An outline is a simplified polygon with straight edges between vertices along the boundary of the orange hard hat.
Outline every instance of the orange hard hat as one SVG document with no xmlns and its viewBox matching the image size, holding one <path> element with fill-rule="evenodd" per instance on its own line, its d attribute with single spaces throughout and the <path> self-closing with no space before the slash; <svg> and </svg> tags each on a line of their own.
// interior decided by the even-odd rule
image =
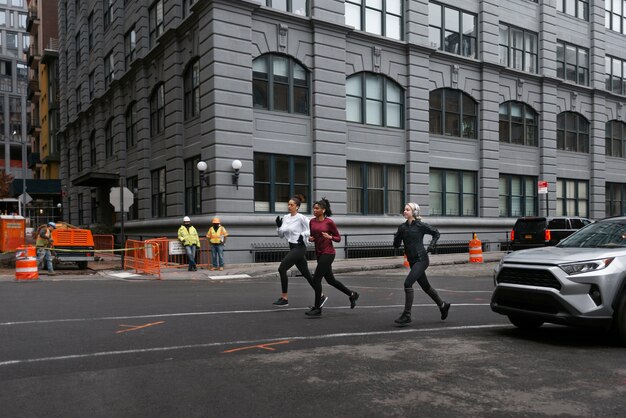
<svg viewBox="0 0 626 418">
<path fill-rule="evenodd" d="M 221 223 L 219 218 L 218 217 L 214 217 L 212 221 L 212 224 L 219 224 Z"/>
</svg>

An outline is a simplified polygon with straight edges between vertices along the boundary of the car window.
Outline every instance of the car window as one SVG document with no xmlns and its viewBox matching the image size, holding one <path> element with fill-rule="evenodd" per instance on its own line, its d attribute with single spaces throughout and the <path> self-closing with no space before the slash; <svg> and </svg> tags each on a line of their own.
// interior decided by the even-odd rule
<svg viewBox="0 0 626 418">
<path fill-rule="evenodd" d="M 543 219 L 525 220 L 519 219 L 514 226 L 514 230 L 519 233 L 538 233 L 542 232 L 545 228 L 545 220 Z"/>
<path fill-rule="evenodd" d="M 598 248 L 626 247 L 626 223 L 618 221 L 605 221 L 591 224 L 585 228 L 578 231 L 561 241 L 557 246 L 562 247 L 575 247 Z"/>
<path fill-rule="evenodd" d="M 583 220 L 574 218 L 575 219 L 570 219 L 571 225 L 572 225 L 572 229 L 578 229 L 582 228 L 585 224 Z"/>
<path fill-rule="evenodd" d="M 559 219 L 553 219 L 549 221 L 548 226 L 549 229 L 569 229 L 568 222 L 567 224 L 567 219 L 561 218 Z"/>
</svg>

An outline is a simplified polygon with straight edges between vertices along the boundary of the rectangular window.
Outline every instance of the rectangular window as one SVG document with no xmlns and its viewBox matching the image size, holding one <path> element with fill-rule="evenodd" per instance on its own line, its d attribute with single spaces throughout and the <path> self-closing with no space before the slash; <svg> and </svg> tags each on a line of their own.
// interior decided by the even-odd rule
<svg viewBox="0 0 626 418">
<path fill-rule="evenodd" d="M 429 2 L 429 39 L 431 46 L 441 50 L 455 54 L 473 58 L 477 58 L 477 19 L 476 15 L 462 11 L 462 10 L 450 7 L 434 2 Z"/>
<path fill-rule="evenodd" d="M 103 0 L 103 20 L 104 30 L 107 30 L 110 25 L 112 20 L 113 2 L 115 0 Z"/>
<path fill-rule="evenodd" d="M 166 188 L 165 167 L 151 172 L 151 179 L 152 211 L 152 218 L 163 217 L 167 215 L 166 206 Z"/>
<path fill-rule="evenodd" d="M 626 215 L 626 184 L 622 183 L 611 183 L 607 182 L 605 185 L 605 199 L 606 203 L 605 216 L 622 216 Z"/>
<path fill-rule="evenodd" d="M 87 21 L 88 27 L 88 48 L 90 52 L 93 48 L 93 11 L 88 17 L 88 23 Z"/>
<path fill-rule="evenodd" d="M 200 172 L 196 167 L 200 159 L 200 156 L 185 160 L 185 214 L 202 214 L 201 202 L 201 193 Z"/>
<path fill-rule="evenodd" d="M 505 174 L 501 174 L 499 178 L 499 216 L 504 217 L 536 216 L 538 212 L 538 200 L 537 177 L 511 175 Z"/>
<path fill-rule="evenodd" d="M 584 20 L 589 21 L 589 0 L 557 0 L 557 10 L 567 14 Z M 617 0 L 621 2 L 623 0 Z"/>
<path fill-rule="evenodd" d="M 367 32 L 399 40 L 403 39 L 403 0 L 345 0 L 345 24 L 351 26 L 358 30 L 363 30 Z M 278 0 L 272 0 L 274 4 Z"/>
<path fill-rule="evenodd" d="M 500 63 L 508 67 L 532 73 L 537 73 L 538 69 L 538 34 L 502 23 L 500 25 Z"/>
<path fill-rule="evenodd" d="M 105 158 L 111 158 L 114 152 L 114 148 L 113 127 L 112 120 L 109 120 L 106 124 L 104 129 L 105 149 Z"/>
<path fill-rule="evenodd" d="M 571 216 L 588 217 L 588 181 L 584 180 L 562 179 L 557 179 L 557 201 L 556 216 Z"/>
<path fill-rule="evenodd" d="M 626 60 L 622 60 L 611 56 L 605 56 L 605 90 L 621 95 L 626 95 Z"/>
<path fill-rule="evenodd" d="M 132 177 L 127 177 L 127 188 L 134 194 L 133 205 L 130 206 L 127 217 L 128 220 L 138 220 L 138 194 L 137 196 L 138 188 L 138 176 Z"/>
<path fill-rule="evenodd" d="M 347 162 L 347 189 L 348 195 L 347 212 L 351 214 L 402 214 L 404 199 L 404 166 L 390 165 L 361 162 Z"/>
<path fill-rule="evenodd" d="M 125 45 L 125 69 L 128 70 L 131 64 L 135 59 L 136 45 L 136 33 L 133 27 L 133 29 L 126 33 L 124 47 Z"/>
<path fill-rule="evenodd" d="M 568 81 L 587 86 L 589 83 L 589 56 L 588 49 L 566 43 L 562 41 L 557 41 L 557 77 Z"/>
<path fill-rule="evenodd" d="M 92 101 L 94 97 L 95 85 L 95 70 L 89 74 L 89 100 Z"/>
<path fill-rule="evenodd" d="M 104 59 L 104 63 L 105 85 L 105 89 L 109 87 L 111 83 L 114 79 L 114 69 L 115 71 L 114 62 L 114 57 L 112 52 L 111 51 Z"/>
<path fill-rule="evenodd" d="M 300 194 L 306 197 L 300 208 L 300 213 L 310 213 L 310 201 L 311 195 L 310 182 L 310 158 L 294 156 L 272 154 L 254 153 L 254 195 L 256 212 L 287 212 L 287 203 L 292 196 Z"/>
<path fill-rule="evenodd" d="M 455 170 L 430 169 L 430 214 L 437 216 L 477 216 L 477 176 L 475 172 Z"/>
<path fill-rule="evenodd" d="M 78 32 L 75 37 L 75 64 L 77 68 L 80 66 L 81 62 L 81 51 L 80 36 L 80 32 Z"/>
<path fill-rule="evenodd" d="M 84 224 L 84 218 L 83 199 L 83 194 L 81 193 L 79 194 L 78 195 L 77 201 L 78 209 L 78 225 L 81 226 Z"/>
<path fill-rule="evenodd" d="M 80 85 L 76 88 L 75 92 L 76 106 L 77 112 L 80 112 L 82 108 L 81 91 L 81 85 Z"/>
<path fill-rule="evenodd" d="M 605 27 L 611 30 L 615 31 L 619 33 L 626 34 L 626 1 L 622 0 L 605 0 Z"/>
<path fill-rule="evenodd" d="M 150 38 L 150 48 L 153 48 L 156 44 L 157 39 L 162 35 L 164 28 L 163 0 L 157 0 L 149 10 Z"/>
<path fill-rule="evenodd" d="M 9 55 L 13 57 L 17 57 L 18 55 L 17 51 L 18 49 L 18 34 L 16 33 L 10 32 L 6 32 L 6 41 L 7 55 Z M 36 48 L 36 45 L 33 45 L 33 48 Z"/>
</svg>

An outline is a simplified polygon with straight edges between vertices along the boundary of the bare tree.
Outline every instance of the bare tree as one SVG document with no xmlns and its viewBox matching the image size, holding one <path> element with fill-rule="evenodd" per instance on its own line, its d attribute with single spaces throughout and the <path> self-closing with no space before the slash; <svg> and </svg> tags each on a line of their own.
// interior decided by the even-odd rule
<svg viewBox="0 0 626 418">
<path fill-rule="evenodd" d="M 7 174 L 4 170 L 0 170 L 0 198 L 4 198 L 9 197 L 9 190 L 10 186 L 14 179 L 14 176 L 11 174 Z"/>
</svg>

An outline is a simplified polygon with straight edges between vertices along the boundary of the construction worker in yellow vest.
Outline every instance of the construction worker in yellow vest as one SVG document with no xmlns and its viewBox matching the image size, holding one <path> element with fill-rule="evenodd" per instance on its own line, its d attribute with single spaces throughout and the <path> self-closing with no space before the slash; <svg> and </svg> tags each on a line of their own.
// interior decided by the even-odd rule
<svg viewBox="0 0 626 418">
<path fill-rule="evenodd" d="M 46 267 L 49 275 L 54 275 L 51 250 L 50 249 L 53 245 L 52 230 L 56 229 L 56 224 L 53 222 L 48 222 L 46 226 L 38 230 L 36 241 L 37 258 L 38 266 Z"/>
<path fill-rule="evenodd" d="M 227 230 L 222 226 L 219 218 L 215 217 L 212 221 L 212 224 L 207 233 L 206 236 L 210 244 L 212 265 L 210 270 L 224 270 L 224 259 L 223 255 L 224 249 L 224 245 L 228 236 Z"/>
<path fill-rule="evenodd" d="M 189 264 L 188 271 L 196 271 L 197 269 L 195 258 L 196 258 L 196 250 L 200 245 L 199 237 L 197 231 L 194 226 L 191 225 L 191 219 L 186 215 L 183 219 L 183 223 L 178 230 L 178 238 L 181 242 L 185 249 L 187 256 Z"/>
</svg>

